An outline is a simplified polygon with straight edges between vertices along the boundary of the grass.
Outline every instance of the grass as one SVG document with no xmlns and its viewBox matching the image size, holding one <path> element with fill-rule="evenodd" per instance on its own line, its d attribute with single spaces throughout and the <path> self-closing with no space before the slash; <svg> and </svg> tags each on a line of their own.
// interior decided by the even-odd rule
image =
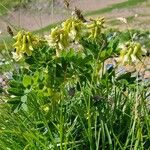
<svg viewBox="0 0 150 150">
<path fill-rule="evenodd" d="M 132 7 L 138 4 L 145 2 L 147 2 L 147 0 L 142 0 L 144 1 L 138 0 L 129 0 L 124 2 L 123 2 L 111 5 L 112 6 L 101 9 L 90 12 L 85 13 L 86 16 L 91 16 L 99 14 L 102 14 L 110 12 L 115 9 L 120 9 Z"/>
<path fill-rule="evenodd" d="M 5 14 L 12 8 L 20 3 L 20 1 L 18 0 L 1 0 L 0 3 L 0 14 L 1 16 Z"/>
<path fill-rule="evenodd" d="M 140 3 L 142 3 L 147 1 L 149 0 L 142 0 L 144 1 L 138 0 L 127 0 L 127 1 L 112 5 L 112 6 L 98 10 L 90 12 L 85 13 L 86 16 L 99 14 L 106 13 L 107 13 L 113 10 L 114 9 L 119 9 L 131 7 L 136 5 Z M 20 5 L 26 3 L 24 0 L 6 0 L 8 1 L 4 0 L 1 0 L 0 5 L 0 14 L 2 15 L 6 13 L 8 12 L 6 11 L 10 11 L 8 10 L 18 5 Z"/>
<path fill-rule="evenodd" d="M 8 34 L 8 36 L 0 36 L 0 53 L 4 48 L 5 50 L 5 44 L 3 43 L 6 43 L 7 47 L 11 47 L 9 46 L 11 45 L 13 41 L 12 36 L 11 38 Z"/>
<path fill-rule="evenodd" d="M 110 26 L 111 25 L 115 27 L 117 25 L 121 25 L 122 23 L 122 22 L 116 19 L 111 19 L 109 17 L 107 22 Z M 130 23 L 134 21 L 135 17 L 136 16 L 129 16 L 125 19 L 127 19 L 128 23 Z"/>
<path fill-rule="evenodd" d="M 140 0 L 130 0 L 116 4 L 114 4 L 109 7 L 108 7 L 101 9 L 90 12 L 87 12 L 83 15 L 87 16 L 91 16 L 101 14 L 108 13 L 115 9 L 120 9 L 132 7 L 138 4 L 145 2 L 147 2 L 147 0 L 142 1 Z M 48 31 L 53 27 L 57 25 L 58 24 L 60 23 L 55 23 L 50 25 L 49 25 L 34 32 L 38 33 L 38 32 L 40 33 Z M 114 21 L 113 22 L 116 26 L 116 22 Z M 130 21 L 132 18 L 130 19 L 129 17 Z"/>
<path fill-rule="evenodd" d="M 25 0 L 1 0 L 0 3 L 0 16 L 5 15 L 13 8 L 17 8 L 18 6 L 18 8 L 27 4 L 28 2 Z"/>
<path fill-rule="evenodd" d="M 42 33 L 49 32 L 51 28 L 58 26 L 57 25 L 62 23 L 64 21 L 59 21 L 61 22 L 54 23 L 40 29 L 33 31 L 33 33 L 37 33 L 41 34 Z"/>
<path fill-rule="evenodd" d="M 28 104 L 28 108 L 32 110 L 32 114 L 21 110 L 19 113 L 10 113 L 9 106 L 5 105 L 3 109 L 1 104 L 0 114 L 0 145 L 2 150 L 9 149 L 13 150 L 18 149 L 42 149 L 49 150 L 58 149 L 65 150 L 72 149 L 81 150 L 85 149 L 94 150 L 102 149 L 119 150 L 125 150 L 132 149 L 136 150 L 141 149 L 149 149 L 150 136 L 149 127 L 150 129 L 149 110 L 146 105 L 146 98 L 144 86 L 140 85 L 141 86 L 135 85 L 134 90 L 128 86 L 127 90 L 128 92 L 127 96 L 122 89 L 118 85 L 114 84 L 109 88 L 105 89 L 99 88 L 90 84 L 76 93 L 76 95 L 72 98 L 66 97 L 63 91 L 63 97 L 60 104 L 48 105 L 51 109 L 46 113 L 41 109 L 43 104 L 43 102 L 34 95 L 35 94 L 28 96 L 28 100 L 30 104 Z M 101 95 L 103 95 L 104 99 L 94 103 L 94 101 L 89 99 L 91 96 L 92 90 L 96 91 L 101 90 Z"/>
</svg>

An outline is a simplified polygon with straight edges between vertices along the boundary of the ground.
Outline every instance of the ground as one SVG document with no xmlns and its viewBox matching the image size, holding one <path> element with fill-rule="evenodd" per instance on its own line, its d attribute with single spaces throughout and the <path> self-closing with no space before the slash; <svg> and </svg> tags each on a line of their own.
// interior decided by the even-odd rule
<svg viewBox="0 0 150 150">
<path fill-rule="evenodd" d="M 128 0 L 132 2 L 127 5 L 128 1 L 126 0 L 93 0 L 70 0 L 70 10 L 73 10 L 75 6 L 82 10 L 84 12 L 83 13 L 87 14 L 87 17 L 93 16 L 97 17 L 98 16 L 105 16 L 109 24 L 114 27 L 126 28 L 126 26 L 122 25 L 120 27 L 120 22 L 116 20 L 116 18 L 121 17 L 126 17 L 129 21 L 131 27 L 138 28 L 149 29 L 150 26 L 148 22 L 150 21 L 150 8 L 149 10 L 150 5 L 150 1 L 145 0 L 141 1 L 144 3 L 138 3 L 139 0 Z M 16 8 L 10 9 L 7 11 L 7 15 L 2 15 L 0 18 L 0 29 L 2 33 L 6 33 L 6 26 L 9 25 L 16 27 L 20 27 L 31 31 L 39 30 L 46 27 L 51 24 L 56 23 L 64 19 L 71 14 L 71 11 L 68 11 L 65 7 L 63 3 L 63 0 L 59 0 L 59 2 L 56 2 L 52 5 L 46 1 L 45 2 L 41 1 L 34 3 L 31 2 L 25 6 L 20 8 Z"/>
</svg>

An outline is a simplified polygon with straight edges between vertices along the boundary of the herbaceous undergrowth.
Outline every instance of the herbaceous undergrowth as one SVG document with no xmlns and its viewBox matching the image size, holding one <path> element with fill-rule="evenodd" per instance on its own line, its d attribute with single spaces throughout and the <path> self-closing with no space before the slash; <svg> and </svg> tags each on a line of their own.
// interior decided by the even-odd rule
<svg viewBox="0 0 150 150">
<path fill-rule="evenodd" d="M 14 38 L 15 42 L 13 46 L 15 50 L 13 53 L 13 57 L 20 66 L 18 69 L 14 70 L 12 78 L 9 82 L 9 86 L 6 92 L 5 98 L 8 102 L 4 105 L 0 106 L 2 109 L 0 117 L 0 145 L 1 149 L 10 149 L 15 150 L 19 149 L 30 150 L 36 149 L 43 150 L 72 150 L 97 150 L 101 149 L 122 150 L 128 149 L 141 150 L 148 149 L 150 145 L 150 129 L 149 109 L 147 101 L 148 95 L 147 90 L 149 85 L 141 82 L 129 72 L 119 75 L 115 72 L 119 64 L 133 64 L 142 59 L 142 55 L 146 52 L 139 42 L 131 40 L 121 43 L 120 39 L 105 31 L 104 18 L 92 19 L 88 21 L 82 20 L 76 16 L 72 16 L 60 25 L 52 29 L 49 35 L 44 37 L 40 37 L 29 32 L 23 31 L 19 31 Z M 116 66 L 111 65 L 107 68 L 105 62 L 109 59 L 113 59 L 119 56 L 118 62 L 116 62 Z"/>
</svg>

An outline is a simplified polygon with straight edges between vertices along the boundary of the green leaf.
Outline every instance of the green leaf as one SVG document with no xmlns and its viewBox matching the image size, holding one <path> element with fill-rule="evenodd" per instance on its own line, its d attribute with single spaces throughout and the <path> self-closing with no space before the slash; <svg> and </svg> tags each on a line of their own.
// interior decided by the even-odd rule
<svg viewBox="0 0 150 150">
<path fill-rule="evenodd" d="M 27 100 L 27 95 L 25 95 L 21 97 L 21 100 L 24 104 Z"/>
<path fill-rule="evenodd" d="M 0 88 L 0 93 L 4 92 L 3 91 L 3 88 L 1 86 Z"/>
<path fill-rule="evenodd" d="M 7 103 L 12 104 L 19 104 L 20 102 L 20 98 L 18 97 L 13 97 L 15 98 L 11 98 L 11 99 L 7 101 Z"/>
<path fill-rule="evenodd" d="M 110 51 L 104 50 L 103 50 L 100 55 L 100 59 L 102 62 L 108 58 L 109 54 L 107 53 Z"/>
<path fill-rule="evenodd" d="M 39 72 L 37 71 L 36 71 L 33 76 L 32 79 L 34 84 L 37 84 L 39 76 Z"/>
<path fill-rule="evenodd" d="M 23 83 L 24 87 L 29 87 L 27 86 L 31 85 L 32 80 L 30 76 L 26 75 L 23 77 Z"/>
<path fill-rule="evenodd" d="M 24 103 L 22 104 L 22 108 L 24 111 L 28 111 L 28 108 L 26 103 Z"/>
<path fill-rule="evenodd" d="M 13 105 L 12 110 L 12 112 L 16 113 L 20 110 L 21 106 L 21 103 Z"/>
<path fill-rule="evenodd" d="M 16 96 L 23 96 L 24 94 L 24 90 L 20 88 L 21 89 L 17 88 L 10 88 L 6 91 L 8 91 L 8 93 Z"/>
<path fill-rule="evenodd" d="M 9 82 L 9 86 L 13 88 L 23 88 L 22 82 L 21 84 L 19 81 L 14 80 L 10 80 Z"/>
</svg>

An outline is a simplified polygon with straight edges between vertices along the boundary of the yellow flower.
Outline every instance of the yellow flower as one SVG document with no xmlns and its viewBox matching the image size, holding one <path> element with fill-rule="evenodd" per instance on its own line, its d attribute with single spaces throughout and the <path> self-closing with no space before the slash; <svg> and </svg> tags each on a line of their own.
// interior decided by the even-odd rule
<svg viewBox="0 0 150 150">
<path fill-rule="evenodd" d="M 88 34 L 90 29 L 91 35 L 89 35 L 93 38 L 97 38 L 101 32 L 102 27 L 103 29 L 104 18 L 93 20 L 91 21 L 93 22 L 92 24 L 88 24 L 84 23 L 79 19 L 73 16 L 62 23 L 60 27 L 56 27 L 52 29 L 51 28 L 51 32 L 49 36 L 46 36 L 46 39 L 50 47 L 52 47 L 56 49 L 56 56 L 60 56 L 61 51 L 66 49 L 66 50 L 75 44 L 79 44 L 79 39 L 84 35 Z"/>
<path fill-rule="evenodd" d="M 38 41 L 39 43 L 39 38 L 33 35 L 29 32 L 21 31 L 20 30 L 16 36 L 14 36 L 14 38 L 16 41 L 14 45 L 13 46 L 16 50 L 16 56 L 18 56 L 18 58 L 22 58 L 19 56 L 24 56 L 21 54 L 25 53 L 29 56 L 33 55 L 32 54 L 33 48 L 33 46 L 37 44 Z"/>
<path fill-rule="evenodd" d="M 69 45 L 70 47 L 72 41 L 78 41 L 79 37 L 80 38 L 82 26 L 83 24 L 80 20 L 75 18 L 76 17 L 74 17 L 67 19 L 65 22 L 64 21 L 60 27 L 56 27 L 52 29 L 51 28 L 51 32 L 49 36 L 46 36 L 46 39 L 49 45 L 50 46 L 56 49 L 56 56 L 60 56 L 61 51 L 65 49 L 69 48 Z"/>
<path fill-rule="evenodd" d="M 122 48 L 121 52 L 120 53 L 119 62 L 123 64 L 131 63 L 135 63 L 136 62 L 140 59 L 141 59 L 142 56 L 145 52 L 143 48 L 142 48 L 140 43 L 134 42 L 127 42 Z"/>
<path fill-rule="evenodd" d="M 98 18 L 96 19 L 91 19 L 92 23 L 88 24 L 87 23 L 87 27 L 90 33 L 89 38 L 96 39 L 101 33 L 103 27 L 104 29 L 104 21 L 105 23 L 104 18 Z"/>
<path fill-rule="evenodd" d="M 82 32 L 82 29 L 84 25 L 82 21 L 74 17 L 72 17 L 66 20 L 66 21 L 62 23 L 62 26 L 65 32 L 66 31 L 67 32 L 70 38 L 70 40 L 78 40 Z"/>
<path fill-rule="evenodd" d="M 48 36 L 46 36 L 46 39 L 49 45 L 50 46 L 54 48 L 56 48 L 56 55 L 59 56 L 60 54 L 60 50 L 62 50 L 68 47 L 69 45 L 69 38 L 67 32 L 60 28 L 56 27 L 51 30 L 51 34 Z"/>
</svg>

